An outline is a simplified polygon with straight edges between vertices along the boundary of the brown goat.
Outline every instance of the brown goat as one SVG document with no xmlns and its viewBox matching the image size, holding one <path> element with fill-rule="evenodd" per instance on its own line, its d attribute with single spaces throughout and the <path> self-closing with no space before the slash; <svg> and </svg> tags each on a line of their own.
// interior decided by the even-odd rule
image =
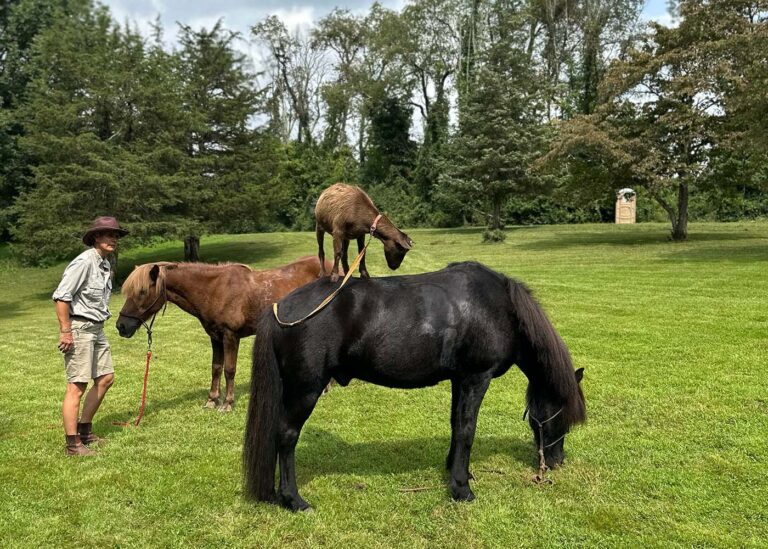
<svg viewBox="0 0 768 549">
<path fill-rule="evenodd" d="M 321 269 L 319 276 L 326 276 L 323 245 L 325 232 L 333 234 L 334 258 L 331 280 L 335 282 L 339 277 L 339 262 L 341 261 L 345 273 L 349 271 L 347 254 L 350 240 L 356 238 L 359 252 L 364 248 L 365 238 L 369 233 L 383 242 L 388 267 L 393 270 L 397 269 L 413 243 L 408 235 L 399 230 L 387 217 L 381 214 L 367 194 L 358 187 L 341 183 L 336 183 L 328 188 L 320 195 L 315 210 L 317 243 Z M 364 278 L 369 278 L 364 256 L 360 263 L 360 275 Z"/>
</svg>

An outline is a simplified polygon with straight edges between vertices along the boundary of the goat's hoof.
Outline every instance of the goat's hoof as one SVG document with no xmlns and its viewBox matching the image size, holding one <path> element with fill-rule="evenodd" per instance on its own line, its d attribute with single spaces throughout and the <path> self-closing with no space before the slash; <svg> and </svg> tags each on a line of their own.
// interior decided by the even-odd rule
<svg viewBox="0 0 768 549">
<path fill-rule="evenodd" d="M 208 400 L 203 406 L 204 409 L 214 409 L 218 407 L 219 403 L 217 399 L 211 399 L 209 398 Z"/>
<path fill-rule="evenodd" d="M 233 409 L 233 403 L 227 402 L 225 402 L 225 403 L 218 407 L 217 410 L 224 413 L 227 412 L 231 412 Z"/>
<path fill-rule="evenodd" d="M 336 282 L 339 280 L 339 275 L 334 273 L 335 274 L 332 274 L 330 278 L 331 282 L 335 283 Z"/>
</svg>

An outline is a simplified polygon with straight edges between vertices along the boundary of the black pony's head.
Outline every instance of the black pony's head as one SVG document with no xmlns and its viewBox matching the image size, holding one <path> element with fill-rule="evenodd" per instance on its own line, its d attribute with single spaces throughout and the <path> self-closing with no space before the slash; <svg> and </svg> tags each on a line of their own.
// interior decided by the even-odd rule
<svg viewBox="0 0 768 549">
<path fill-rule="evenodd" d="M 565 401 L 558 401 L 534 390 L 533 385 L 529 385 L 527 414 L 529 423 L 534 434 L 534 439 L 537 451 L 543 449 L 544 458 L 546 466 L 553 469 L 562 464 L 565 458 L 564 445 L 565 436 L 575 424 L 583 422 L 586 417 L 584 397 L 580 385 L 583 375 L 584 369 L 580 368 L 574 372 L 576 391 Z"/>
</svg>

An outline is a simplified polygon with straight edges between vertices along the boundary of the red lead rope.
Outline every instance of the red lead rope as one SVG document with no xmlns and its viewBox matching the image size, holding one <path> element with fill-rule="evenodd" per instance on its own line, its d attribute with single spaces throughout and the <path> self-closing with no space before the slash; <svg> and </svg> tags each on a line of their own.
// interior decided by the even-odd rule
<svg viewBox="0 0 768 549">
<path fill-rule="evenodd" d="M 141 401 L 138 415 L 136 419 L 133 423 L 134 426 L 138 426 L 143 416 L 146 402 L 148 376 L 150 363 L 152 355 L 151 346 L 152 348 L 152 329 L 157 313 L 155 313 L 149 325 L 142 321 L 143 324 L 147 331 L 147 342 L 148 346 L 146 358 L 145 370 L 143 382 L 143 387 Z M 126 427 L 130 425 L 130 422 L 113 422 L 113 424 Z"/>
<path fill-rule="evenodd" d="M 151 350 L 148 350 L 147 353 L 144 377 L 143 384 L 143 388 L 140 406 L 138 415 L 133 424 L 134 426 L 138 426 L 144 414 L 146 400 L 149 369 L 150 362 L 152 354 Z M 118 422 L 116 421 L 112 424 L 126 427 L 132 424 L 130 422 Z"/>
</svg>

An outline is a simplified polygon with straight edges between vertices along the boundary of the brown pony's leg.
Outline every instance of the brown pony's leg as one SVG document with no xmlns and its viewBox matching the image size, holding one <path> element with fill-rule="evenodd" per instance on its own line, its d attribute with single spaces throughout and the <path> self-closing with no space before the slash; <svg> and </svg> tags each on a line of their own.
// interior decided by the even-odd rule
<svg viewBox="0 0 768 549">
<path fill-rule="evenodd" d="M 318 257 L 320 264 L 320 269 L 318 277 L 323 277 L 327 275 L 325 265 L 324 242 L 324 235 L 325 233 L 318 223 L 316 226 L 316 235 L 318 246 Z"/>
<path fill-rule="evenodd" d="M 365 261 L 365 256 L 363 256 L 360 262 L 359 269 L 361 278 L 369 278 L 369 273 L 368 273 Z M 365 236 L 357 236 L 358 253 L 361 253 L 364 248 L 365 244 Z"/>
<path fill-rule="evenodd" d="M 342 245 L 342 264 L 344 271 L 345 276 L 349 271 L 348 254 L 349 244 L 349 240 L 345 238 Z"/>
<path fill-rule="evenodd" d="M 341 235 L 333 234 L 334 258 L 334 262 L 331 277 L 331 281 L 334 282 L 338 281 L 339 275 L 339 263 L 342 256 L 342 252 L 344 237 Z"/>
<path fill-rule="evenodd" d="M 226 393 L 224 402 L 217 410 L 224 412 L 232 411 L 234 403 L 234 384 L 239 346 L 239 338 L 230 332 L 225 332 L 224 337 L 224 373 L 226 381 Z"/>
<path fill-rule="evenodd" d="M 220 379 L 224 366 L 224 349 L 222 341 L 211 338 L 212 354 L 212 376 L 210 392 L 209 391 L 208 400 L 204 406 L 206 408 L 214 408 L 219 405 L 220 389 Z"/>
</svg>

